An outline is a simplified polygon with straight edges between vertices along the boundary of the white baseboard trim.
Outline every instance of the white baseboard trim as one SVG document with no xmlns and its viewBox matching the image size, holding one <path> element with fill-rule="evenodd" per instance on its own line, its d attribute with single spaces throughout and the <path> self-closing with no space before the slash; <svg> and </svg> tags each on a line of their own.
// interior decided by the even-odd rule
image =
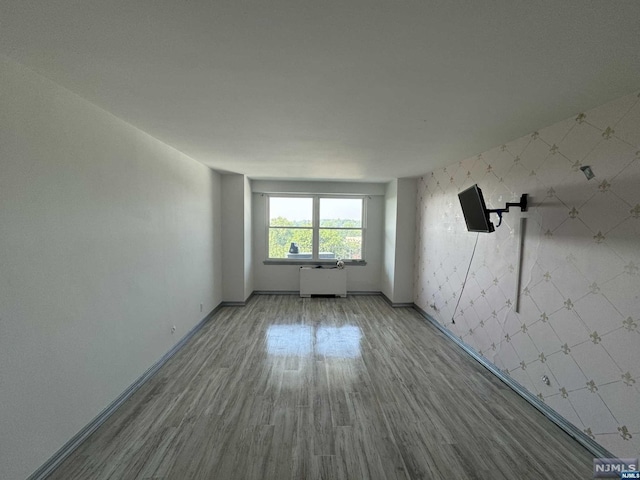
<svg viewBox="0 0 640 480">
<path fill-rule="evenodd" d="M 394 308 L 414 308 L 415 304 L 411 302 L 409 303 L 395 303 L 390 300 L 383 292 L 378 292 L 388 304 Z"/>
<path fill-rule="evenodd" d="M 88 424 L 75 435 L 64 445 L 45 463 L 29 476 L 27 480 L 43 480 L 53 473 L 58 466 L 70 455 L 93 433 L 128 399 L 146 382 L 154 376 L 162 366 L 178 352 L 224 305 L 221 303 L 196 325 L 184 336 L 166 353 L 123 392 Z"/>
<path fill-rule="evenodd" d="M 430 315 L 415 304 L 412 306 L 422 317 L 439 330 L 474 359 L 486 368 L 525 400 L 579 443 L 597 458 L 616 458 L 613 454 L 596 442 L 537 397 L 530 392 L 511 377 L 507 375 L 495 365 L 480 355 L 470 346 L 465 343 L 458 337 L 438 322 Z"/>
<path fill-rule="evenodd" d="M 280 290 L 276 291 L 266 290 L 257 290 L 253 292 L 253 295 L 299 295 L 299 290 L 284 290 L 280 291 Z"/>
<path fill-rule="evenodd" d="M 222 301 L 219 306 L 220 307 L 243 307 L 247 305 L 247 304 L 256 293 L 257 292 L 253 292 L 243 301 Z"/>
<path fill-rule="evenodd" d="M 255 290 L 252 295 L 298 295 L 300 294 L 299 290 L 278 290 L 274 291 L 270 290 Z M 362 296 L 376 296 L 383 294 L 379 291 L 347 291 L 347 295 Z M 414 304 L 408 304 L 411 308 Z"/>
</svg>

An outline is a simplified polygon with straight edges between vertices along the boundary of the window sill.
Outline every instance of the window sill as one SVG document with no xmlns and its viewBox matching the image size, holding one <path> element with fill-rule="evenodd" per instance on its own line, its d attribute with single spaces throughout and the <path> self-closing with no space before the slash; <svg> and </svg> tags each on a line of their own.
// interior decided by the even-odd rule
<svg viewBox="0 0 640 480">
<path fill-rule="evenodd" d="M 277 259 L 268 259 L 263 261 L 263 265 L 302 265 L 306 266 L 310 265 L 313 266 L 336 266 L 336 260 L 299 260 Z M 355 261 L 344 260 L 345 267 L 358 266 L 366 266 L 367 262 L 363 260 L 353 260 Z"/>
</svg>

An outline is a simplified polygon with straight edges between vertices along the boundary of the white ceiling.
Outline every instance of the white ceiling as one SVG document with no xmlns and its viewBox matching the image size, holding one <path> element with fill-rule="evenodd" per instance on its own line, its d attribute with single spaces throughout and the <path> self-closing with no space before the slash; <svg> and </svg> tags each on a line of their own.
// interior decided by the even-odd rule
<svg viewBox="0 0 640 480">
<path fill-rule="evenodd" d="M 83 0 L 0 0 L 0 52 L 31 68 L 214 169 L 243 173 L 255 178 L 340 179 L 371 181 L 418 175 L 478 153 L 640 88 L 640 2 L 636 0 L 470 1 L 291 1 Z"/>
</svg>

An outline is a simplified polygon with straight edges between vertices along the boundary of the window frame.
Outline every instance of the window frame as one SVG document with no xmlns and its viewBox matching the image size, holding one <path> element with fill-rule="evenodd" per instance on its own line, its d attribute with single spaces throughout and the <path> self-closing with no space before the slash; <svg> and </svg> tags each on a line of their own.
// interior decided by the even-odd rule
<svg viewBox="0 0 640 480">
<path fill-rule="evenodd" d="M 265 259 L 264 263 L 269 264 L 287 264 L 300 265 L 315 264 L 334 265 L 338 259 L 319 259 L 319 243 L 321 230 L 361 230 L 361 259 L 342 259 L 346 264 L 355 265 L 366 265 L 365 253 L 366 249 L 366 235 L 367 203 L 368 195 L 362 195 L 330 194 L 302 194 L 280 193 L 265 194 L 267 199 L 266 204 L 266 224 Z M 283 228 L 308 230 L 312 230 L 312 259 L 305 259 L 273 258 L 269 256 L 270 228 Z M 273 227 L 270 224 L 270 200 L 272 197 L 279 198 L 312 198 L 312 223 L 311 227 Z M 362 203 L 362 210 L 361 227 L 357 228 L 351 227 L 320 227 L 320 199 L 359 199 Z"/>
</svg>

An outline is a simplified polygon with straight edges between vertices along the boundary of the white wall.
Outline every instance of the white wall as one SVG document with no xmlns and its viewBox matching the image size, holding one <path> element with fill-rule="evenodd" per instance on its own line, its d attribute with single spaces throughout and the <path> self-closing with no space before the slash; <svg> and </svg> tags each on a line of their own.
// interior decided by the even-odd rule
<svg viewBox="0 0 640 480">
<path fill-rule="evenodd" d="M 255 191 L 264 189 L 266 182 L 258 181 L 253 181 L 253 243 L 254 289 L 258 291 L 299 291 L 299 265 L 282 265 L 264 264 L 267 254 L 267 195 Z M 383 257 L 382 234 L 384 218 L 384 204 L 383 197 L 379 195 L 372 195 L 366 199 L 367 224 L 364 255 L 367 265 L 359 266 L 347 266 L 347 290 L 352 291 L 380 291 L 380 275 Z M 320 193 L 324 190 L 343 194 L 352 193 L 349 185 L 337 182 L 283 182 L 269 182 L 270 190 L 283 192 L 299 191 L 301 193 Z M 374 191 L 380 191 L 378 184 L 358 184 L 361 192 Z M 303 187 L 300 184 L 314 183 Z M 310 192 L 310 186 L 314 191 Z"/>
<path fill-rule="evenodd" d="M 384 195 L 386 185 L 382 183 L 348 182 L 304 181 L 279 180 L 252 180 L 251 186 L 254 193 L 280 193 L 303 194 L 331 194 L 340 195 L 344 194 L 377 196 Z"/>
<path fill-rule="evenodd" d="M 415 263 L 416 204 L 417 178 L 400 178 L 397 183 L 397 201 L 395 254 L 395 267 L 393 297 L 389 297 L 393 303 L 413 303 L 414 262 Z"/>
<path fill-rule="evenodd" d="M 221 301 L 220 177 L 209 169 L 93 105 L 7 59 L 0 56 L 0 433 L 0 462 L 3 480 L 23 479 L 39 467 L 164 354 Z"/>
<path fill-rule="evenodd" d="M 639 457 L 640 451 L 640 94 L 632 94 L 515 140 L 425 175 L 419 183 L 415 303 L 596 441 L 619 457 Z M 489 208 L 499 208 L 527 193 L 531 195 L 529 212 L 511 209 L 494 233 L 480 235 L 464 293 L 459 297 L 477 234 L 467 232 L 456 194 L 475 183 L 480 184 Z M 519 220 L 527 216 L 520 310 L 515 312 Z M 578 167 L 590 165 L 597 177 L 588 181 Z M 544 374 L 551 380 L 548 386 L 540 380 Z M 450 322 L 459 299 L 454 325 Z"/>
<path fill-rule="evenodd" d="M 222 246 L 223 251 L 222 262 L 224 275 L 223 290 L 223 301 L 230 302 L 242 302 L 246 298 L 244 294 L 244 200 L 244 176 L 239 174 L 221 174 L 222 196 Z"/>
<path fill-rule="evenodd" d="M 415 238 L 416 196 L 417 180 L 413 178 L 403 178 L 390 181 L 386 186 L 384 199 L 385 203 L 384 216 L 384 260 L 381 275 L 381 290 L 390 301 L 395 304 L 413 304 L 413 296 Z"/>
<path fill-rule="evenodd" d="M 384 240 L 383 248 L 384 256 L 383 267 L 381 273 L 381 292 L 393 302 L 395 285 L 395 263 L 396 241 L 396 234 L 398 194 L 398 180 L 394 179 L 387 184 L 384 199 Z"/>
<path fill-rule="evenodd" d="M 244 223 L 244 295 L 245 300 L 254 292 L 253 251 L 252 212 L 252 197 L 251 182 L 245 175 L 243 180 L 244 188 L 243 197 L 244 205 L 244 213 L 243 217 Z"/>
<path fill-rule="evenodd" d="M 251 215 L 251 185 L 249 180 L 245 175 L 229 173 L 221 175 L 222 189 L 222 249 L 224 253 L 222 261 L 224 278 L 223 295 L 223 302 L 243 302 L 253 293 L 253 271 L 251 225 L 252 220 Z"/>
</svg>

